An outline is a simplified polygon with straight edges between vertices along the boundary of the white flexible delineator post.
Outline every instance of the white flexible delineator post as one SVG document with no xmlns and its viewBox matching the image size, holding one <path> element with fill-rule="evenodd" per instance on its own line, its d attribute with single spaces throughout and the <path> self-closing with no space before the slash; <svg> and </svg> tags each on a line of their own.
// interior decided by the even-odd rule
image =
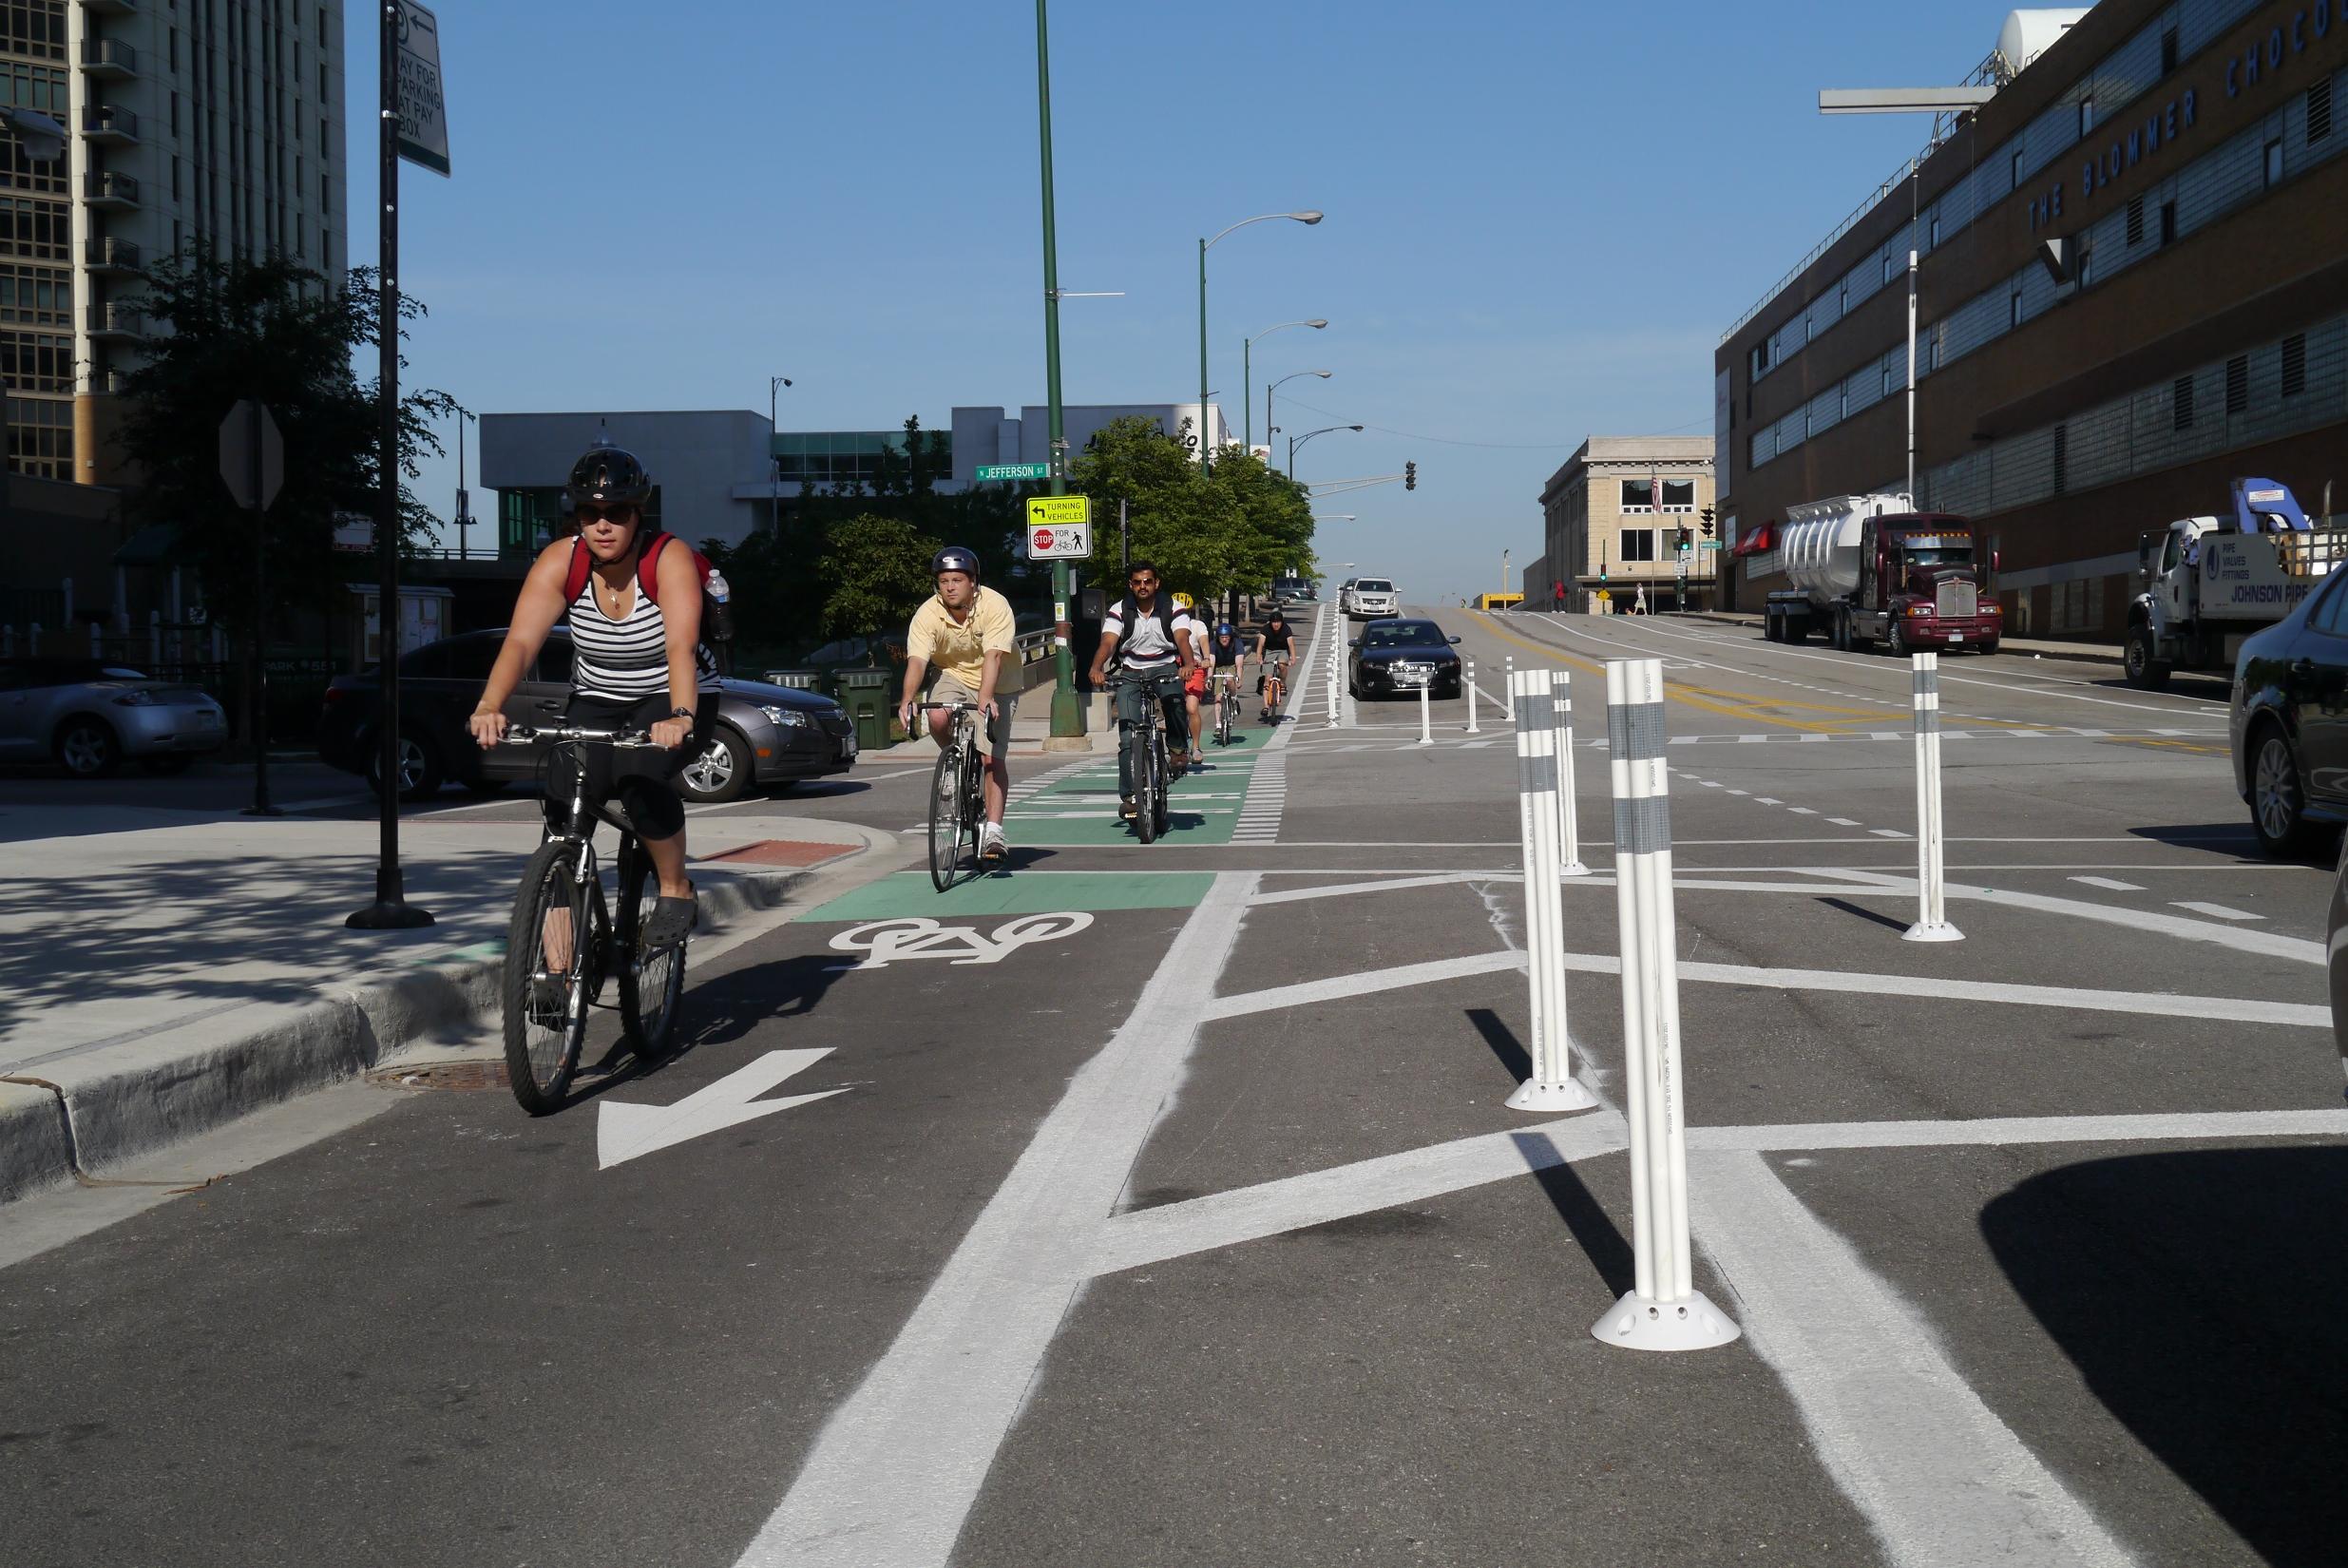
<svg viewBox="0 0 2348 1568">
<path fill-rule="evenodd" d="M 1562 901 L 1556 870 L 1557 847 L 1556 768 L 1550 711 L 1548 672 L 1536 670 L 1512 675 L 1512 701 L 1518 717 L 1517 743 L 1519 771 L 1520 823 L 1525 876 L 1525 935 L 1531 1023 L 1530 1075 L 1504 1101 L 1511 1109 L 1550 1113 L 1594 1108 L 1597 1100 L 1572 1076 L 1563 940 Z"/>
<path fill-rule="evenodd" d="M 1431 673 L 1426 683 L 1422 685 L 1419 690 L 1422 729 L 1422 734 L 1417 745 L 1433 745 L 1431 723 L 1431 693 L 1432 678 Z"/>
<path fill-rule="evenodd" d="M 1904 941 L 1942 943 L 1963 940 L 1963 933 L 1946 920 L 1940 757 L 1939 695 L 1937 652 L 1917 652 L 1911 657 L 1917 780 L 1919 914 L 1918 921 L 1903 933 Z"/>
<path fill-rule="evenodd" d="M 1503 717 L 1513 723 L 1517 718 L 1517 705 L 1516 676 L 1513 656 L 1505 656 L 1505 691 L 1507 703 Z"/>
<path fill-rule="evenodd" d="M 1467 708 L 1466 733 L 1471 735 L 1479 734 L 1477 704 L 1478 698 L 1475 665 L 1471 659 L 1464 661 L 1464 680 Z"/>
<path fill-rule="evenodd" d="M 1739 1327 L 1692 1287 L 1666 749 L 1667 730 L 1659 660 L 1611 661 L 1607 667 L 1608 726 L 1615 831 L 1615 866 L 1636 1283 L 1592 1329 L 1593 1336 L 1607 1344 L 1645 1350 L 1688 1350 L 1716 1347 L 1740 1337 Z"/>
<path fill-rule="evenodd" d="M 1560 878 L 1575 878 L 1591 874 L 1579 856 L 1571 675 L 1566 670 L 1553 672 L 1552 688 L 1558 765 L 1561 843 L 1558 867 Z"/>
<path fill-rule="evenodd" d="M 1343 621 L 1333 618 L 1328 607 L 1325 606 L 1322 615 L 1328 641 L 1329 654 L 1327 663 L 1327 692 L 1328 710 L 1327 728 L 1338 728 L 1342 719 Z"/>
</svg>

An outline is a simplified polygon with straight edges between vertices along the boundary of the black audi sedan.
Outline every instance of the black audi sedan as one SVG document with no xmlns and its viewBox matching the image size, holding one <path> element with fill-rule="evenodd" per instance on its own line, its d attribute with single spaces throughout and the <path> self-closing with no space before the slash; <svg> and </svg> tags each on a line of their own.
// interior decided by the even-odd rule
<svg viewBox="0 0 2348 1568">
<path fill-rule="evenodd" d="M 1457 699 L 1462 693 L 1461 660 L 1454 649 L 1460 639 L 1446 636 L 1436 621 L 1417 619 L 1389 619 L 1371 621 L 1349 642 L 1348 691 L 1357 698 L 1411 693 L 1426 688 L 1432 698 Z"/>
<path fill-rule="evenodd" d="M 2236 782 L 2262 848 L 2273 856 L 2306 849 L 2318 824 L 2348 822 L 2348 572 L 2334 572 L 2280 621 L 2245 639 L 2237 656 L 2229 713 L 2229 732 Z"/>
<path fill-rule="evenodd" d="M 466 727 L 506 636 L 503 628 L 463 634 L 413 649 L 400 659 L 401 718 L 398 744 L 401 797 L 427 798 L 451 780 L 475 793 L 490 794 L 537 775 L 538 751 L 506 746 L 485 753 Z M 676 778 L 679 794 L 692 802 L 735 800 L 747 790 L 849 772 L 858 753 L 852 725 L 839 703 L 816 693 L 728 678 L 721 679 L 716 725 L 708 751 L 686 765 Z M 372 671 L 332 680 L 317 731 L 321 760 L 375 782 L 379 769 L 379 677 Z M 536 664 L 505 707 L 516 726 L 546 721 L 548 704 L 567 698 L 572 650 L 567 627 L 553 627 Z"/>
</svg>

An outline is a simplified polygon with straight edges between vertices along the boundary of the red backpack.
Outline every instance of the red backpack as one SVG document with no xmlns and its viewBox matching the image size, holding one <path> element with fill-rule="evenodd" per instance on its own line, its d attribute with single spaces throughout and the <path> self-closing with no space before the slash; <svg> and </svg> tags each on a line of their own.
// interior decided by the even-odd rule
<svg viewBox="0 0 2348 1568">
<path fill-rule="evenodd" d="M 724 580 L 704 555 L 678 540 L 694 570 L 702 599 L 701 642 L 715 650 L 723 668 L 725 648 L 733 640 L 729 595 Z M 654 604 L 659 605 L 658 563 L 674 535 L 657 531 L 643 541 L 637 555 L 637 575 L 640 590 Z M 564 604 L 574 603 L 586 585 L 593 563 L 583 541 L 575 539 L 567 573 Z"/>
</svg>

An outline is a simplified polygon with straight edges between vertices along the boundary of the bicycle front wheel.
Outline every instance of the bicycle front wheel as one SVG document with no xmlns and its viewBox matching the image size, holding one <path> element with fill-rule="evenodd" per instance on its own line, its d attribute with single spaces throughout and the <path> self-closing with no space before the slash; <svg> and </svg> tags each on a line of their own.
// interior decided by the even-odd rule
<svg viewBox="0 0 2348 1568">
<path fill-rule="evenodd" d="M 590 885 L 574 876 L 578 843 L 558 839 L 543 844 L 527 862 L 509 925 L 503 980 L 504 1043 L 510 1085 L 517 1101 L 533 1116 L 560 1109 L 579 1061 L 602 942 L 601 909 Z"/>
<path fill-rule="evenodd" d="M 964 794 L 963 759 L 960 748 L 950 746 L 941 752 L 934 771 L 928 815 L 928 845 L 930 872 L 935 889 L 943 894 L 955 882 L 959 862 Z"/>
<path fill-rule="evenodd" d="M 639 850 L 619 891 L 620 963 L 619 986 L 623 1023 L 638 1060 L 650 1062 L 665 1056 L 674 1045 L 678 1008 L 686 966 L 686 939 L 661 947 L 646 947 L 641 933 L 657 901 L 659 889 L 646 856 Z"/>
<path fill-rule="evenodd" d="M 1163 751 L 1155 727 L 1146 727 L 1135 734 L 1134 742 L 1138 753 L 1134 761 L 1136 815 L 1134 819 L 1136 835 L 1144 845 L 1155 842 L 1159 827 L 1159 801 L 1164 786 L 1164 776 L 1159 760 Z"/>
</svg>

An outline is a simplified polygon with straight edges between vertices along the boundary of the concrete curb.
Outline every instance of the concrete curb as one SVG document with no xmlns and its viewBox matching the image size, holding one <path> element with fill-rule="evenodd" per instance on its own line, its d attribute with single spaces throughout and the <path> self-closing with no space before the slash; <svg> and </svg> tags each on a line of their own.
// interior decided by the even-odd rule
<svg viewBox="0 0 2348 1568">
<path fill-rule="evenodd" d="M 30 1075 L 0 1080 L 0 1204 L 97 1174 L 110 1166 L 184 1141 L 277 1103 L 360 1076 L 437 1034 L 479 1028 L 497 1017 L 501 956 L 460 960 L 270 1006 L 271 1018 L 231 1041 L 124 1066 L 66 1089 Z M 700 894 L 702 931 L 720 932 L 732 922 L 778 907 L 792 885 L 868 851 L 813 867 L 745 873 L 704 881 Z"/>
</svg>

